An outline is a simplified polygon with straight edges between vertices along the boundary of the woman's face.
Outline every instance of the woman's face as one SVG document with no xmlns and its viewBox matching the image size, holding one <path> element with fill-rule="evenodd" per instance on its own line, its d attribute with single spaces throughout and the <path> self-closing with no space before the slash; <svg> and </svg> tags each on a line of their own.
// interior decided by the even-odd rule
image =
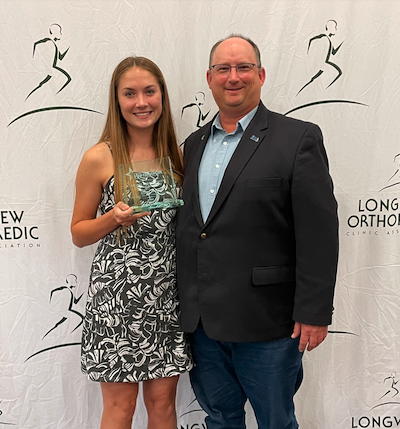
<svg viewBox="0 0 400 429">
<path fill-rule="evenodd" d="M 117 88 L 117 97 L 121 112 L 127 124 L 128 130 L 135 131 L 148 129 L 153 127 L 160 117 L 162 113 L 162 96 L 161 89 L 154 75 L 148 71 L 135 66 L 126 71 L 120 78 Z"/>
</svg>

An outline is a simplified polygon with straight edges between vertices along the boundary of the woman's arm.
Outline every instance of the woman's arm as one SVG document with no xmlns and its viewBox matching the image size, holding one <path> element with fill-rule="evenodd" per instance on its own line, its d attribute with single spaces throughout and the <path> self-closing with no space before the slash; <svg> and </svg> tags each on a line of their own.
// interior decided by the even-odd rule
<svg viewBox="0 0 400 429">
<path fill-rule="evenodd" d="M 113 209 L 100 217 L 96 217 L 98 206 L 100 202 L 104 185 L 113 174 L 113 163 L 111 155 L 108 148 L 105 144 L 98 144 L 89 149 L 84 155 L 77 172 L 76 183 L 76 194 L 74 208 L 71 225 L 71 230 L 73 242 L 77 247 L 83 247 L 94 243 L 121 225 L 130 226 L 139 218 L 149 214 L 149 212 L 131 215 L 133 209 L 129 210 L 129 206 L 122 202 L 118 202 Z"/>
</svg>

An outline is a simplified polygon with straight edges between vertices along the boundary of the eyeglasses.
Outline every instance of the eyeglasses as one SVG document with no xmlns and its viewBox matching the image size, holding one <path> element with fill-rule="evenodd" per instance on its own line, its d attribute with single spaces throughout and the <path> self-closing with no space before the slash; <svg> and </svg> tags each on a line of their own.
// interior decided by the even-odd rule
<svg viewBox="0 0 400 429">
<path fill-rule="evenodd" d="M 235 65 L 235 66 L 227 64 L 216 64 L 211 66 L 211 67 L 217 74 L 222 75 L 228 75 L 233 67 L 234 68 L 235 68 L 238 75 L 241 76 L 245 75 L 253 70 L 253 68 L 257 65 L 253 63 L 240 63 L 242 64 Z"/>
</svg>

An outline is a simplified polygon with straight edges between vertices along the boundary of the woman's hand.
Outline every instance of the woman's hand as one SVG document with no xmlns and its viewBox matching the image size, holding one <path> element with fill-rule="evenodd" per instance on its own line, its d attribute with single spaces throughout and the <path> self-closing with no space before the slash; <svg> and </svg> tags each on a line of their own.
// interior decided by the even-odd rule
<svg viewBox="0 0 400 429">
<path fill-rule="evenodd" d="M 121 201 L 115 205 L 113 209 L 115 220 L 118 224 L 124 226 L 128 227 L 134 224 L 138 219 L 151 214 L 149 212 L 137 213 L 133 214 L 133 208 Z"/>
</svg>

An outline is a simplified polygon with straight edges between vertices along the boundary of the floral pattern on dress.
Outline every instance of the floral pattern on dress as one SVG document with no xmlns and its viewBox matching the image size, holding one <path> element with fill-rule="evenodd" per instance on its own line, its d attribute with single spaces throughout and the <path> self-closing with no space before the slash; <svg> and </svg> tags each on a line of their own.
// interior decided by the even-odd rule
<svg viewBox="0 0 400 429">
<path fill-rule="evenodd" d="M 135 382 L 178 375 L 191 369 L 193 365 L 189 347 L 185 334 L 179 330 L 179 306 L 177 292 L 175 270 L 175 228 L 174 221 L 176 209 L 154 210 L 150 215 L 140 219 L 138 226 L 128 228 L 127 234 L 118 243 L 115 232 L 106 235 L 99 243 L 92 265 L 82 337 L 81 362 L 82 370 L 90 380 L 105 382 Z M 101 215 L 114 208 L 114 181 L 113 176 L 104 188 L 100 206 Z"/>
</svg>

